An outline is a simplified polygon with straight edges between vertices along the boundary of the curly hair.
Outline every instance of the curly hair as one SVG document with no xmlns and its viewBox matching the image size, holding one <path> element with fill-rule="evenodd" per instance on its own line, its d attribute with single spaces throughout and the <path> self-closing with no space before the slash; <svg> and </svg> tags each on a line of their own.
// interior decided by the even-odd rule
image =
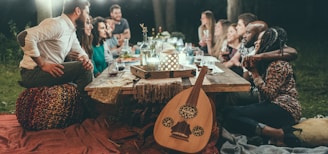
<svg viewBox="0 0 328 154">
<path fill-rule="evenodd" d="M 268 52 L 270 52 L 274 50 L 280 50 L 281 54 L 283 54 L 283 49 L 286 45 L 287 41 L 287 33 L 283 28 L 275 26 L 267 29 L 262 36 L 260 44 L 260 47 L 257 53 L 258 54 Z M 263 74 L 267 67 L 271 62 L 272 61 L 261 61 L 259 65 L 259 70 L 260 74 Z"/>
<path fill-rule="evenodd" d="M 287 40 L 287 33 L 283 28 L 279 27 L 273 27 L 268 29 L 264 32 L 264 33 L 261 39 L 260 47 L 258 53 L 270 52 L 271 51 L 280 49 L 281 53 L 284 51 L 282 49 L 286 46 Z"/>
<path fill-rule="evenodd" d="M 99 38 L 98 24 L 101 22 L 106 23 L 105 19 L 103 17 L 97 16 L 99 17 L 95 17 L 93 20 L 92 24 L 94 28 L 92 30 L 93 39 L 92 44 L 94 46 L 98 45 L 99 42 L 101 46 L 102 45 L 104 41 L 103 38 L 101 41 Z"/>
</svg>

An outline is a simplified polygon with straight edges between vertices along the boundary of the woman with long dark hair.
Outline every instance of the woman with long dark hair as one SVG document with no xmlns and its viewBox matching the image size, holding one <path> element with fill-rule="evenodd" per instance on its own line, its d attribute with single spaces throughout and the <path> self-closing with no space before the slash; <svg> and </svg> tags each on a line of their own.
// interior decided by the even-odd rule
<svg viewBox="0 0 328 154">
<path fill-rule="evenodd" d="M 77 26 L 77 32 L 76 30 L 77 37 L 80 42 L 81 47 L 85 50 L 91 60 L 93 52 L 92 50 L 92 46 L 93 34 L 92 36 L 91 32 L 93 28 L 92 21 L 92 17 L 90 16 L 88 17 L 87 17 L 85 22 L 84 22 L 83 26 Z"/>
<path fill-rule="evenodd" d="M 93 29 L 92 22 L 91 24 L 92 17 L 91 16 L 87 16 L 83 22 L 77 22 L 76 30 L 76 34 L 80 44 L 82 48 L 87 54 L 90 60 L 92 57 L 92 53 L 93 53 L 92 49 L 92 45 L 93 35 L 92 36 L 91 31 Z M 75 51 L 71 51 L 67 56 L 65 60 L 66 61 L 78 60 L 79 54 L 79 53 Z"/>
<path fill-rule="evenodd" d="M 107 44 L 105 43 L 105 39 L 106 39 L 108 35 L 107 32 L 106 22 L 104 18 L 100 17 L 97 17 L 93 19 L 93 25 L 92 34 L 94 37 L 92 42 L 92 46 L 93 52 L 92 61 L 94 66 L 94 70 L 93 72 L 95 77 L 99 76 L 102 71 L 108 66 L 108 62 L 113 59 L 112 53 L 110 51 Z"/>
</svg>

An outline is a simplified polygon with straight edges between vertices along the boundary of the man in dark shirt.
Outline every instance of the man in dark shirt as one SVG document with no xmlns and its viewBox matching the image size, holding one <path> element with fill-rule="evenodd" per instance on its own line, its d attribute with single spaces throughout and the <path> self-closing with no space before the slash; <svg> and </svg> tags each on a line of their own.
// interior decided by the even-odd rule
<svg viewBox="0 0 328 154">
<path fill-rule="evenodd" d="M 115 28 L 112 33 L 114 37 L 116 37 L 118 39 L 119 45 L 123 45 L 122 44 L 124 41 L 124 39 L 130 39 L 131 37 L 130 30 L 128 22 L 125 18 L 122 18 L 122 16 L 121 7 L 119 5 L 115 4 L 110 7 L 110 17 L 116 22 L 115 24 Z"/>
</svg>

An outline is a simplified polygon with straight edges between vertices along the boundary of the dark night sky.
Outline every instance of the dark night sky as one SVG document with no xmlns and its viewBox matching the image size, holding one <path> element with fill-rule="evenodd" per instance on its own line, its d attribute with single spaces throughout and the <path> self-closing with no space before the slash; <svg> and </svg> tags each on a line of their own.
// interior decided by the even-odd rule
<svg viewBox="0 0 328 154">
<path fill-rule="evenodd" d="M 260 4 L 257 15 L 258 15 L 259 19 L 266 21 L 270 25 L 276 25 L 284 27 L 289 31 L 300 34 L 306 30 L 313 31 L 311 30 L 324 29 L 328 24 L 328 12 L 327 5 L 328 1 L 324 0 L 257 0 Z M 120 4 L 122 8 L 123 16 L 129 20 L 130 26 L 132 33 L 132 38 L 137 42 L 141 37 L 139 23 L 144 23 L 149 27 L 154 27 L 154 23 L 151 0 L 90 0 L 91 4 L 91 14 L 93 17 L 97 16 L 101 16 L 105 17 L 109 15 L 109 9 L 110 5 L 116 3 Z M 191 40 L 197 40 L 197 28 L 200 23 L 200 13 L 207 9 L 211 10 L 214 12 L 217 19 L 226 18 L 226 0 L 177 0 L 177 31 L 181 31 L 187 33 L 193 33 L 185 37 Z M 17 23 L 18 29 L 22 30 L 26 23 L 31 22 L 32 26 L 36 24 L 36 9 L 34 0 L 0 0 L 1 4 L 0 9 L 0 32 L 8 34 L 9 30 L 7 22 L 11 19 Z M 53 10 L 55 16 L 59 15 L 61 10 L 61 6 L 57 10 Z M 257 1 L 255 0 L 242 0 L 245 1 Z M 62 0 L 54 0 L 58 2 Z"/>
</svg>

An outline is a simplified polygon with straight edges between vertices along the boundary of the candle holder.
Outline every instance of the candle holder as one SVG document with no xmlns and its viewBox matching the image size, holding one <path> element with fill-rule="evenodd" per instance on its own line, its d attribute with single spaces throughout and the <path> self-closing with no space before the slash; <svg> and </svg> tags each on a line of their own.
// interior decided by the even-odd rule
<svg viewBox="0 0 328 154">
<path fill-rule="evenodd" d="M 164 71 L 168 71 L 178 70 L 180 69 L 179 58 L 179 53 L 174 49 L 165 49 L 167 50 L 163 50 L 160 54 L 160 59 L 159 70 Z"/>
</svg>

